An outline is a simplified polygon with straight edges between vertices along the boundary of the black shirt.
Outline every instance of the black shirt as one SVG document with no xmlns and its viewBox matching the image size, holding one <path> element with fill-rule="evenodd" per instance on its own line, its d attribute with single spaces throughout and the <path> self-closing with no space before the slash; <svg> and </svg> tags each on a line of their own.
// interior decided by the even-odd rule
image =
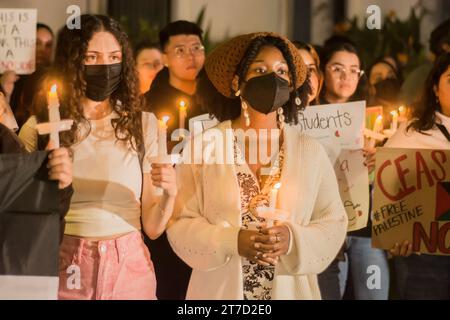
<svg viewBox="0 0 450 320">
<path fill-rule="evenodd" d="M 165 68 L 160 71 L 154 80 L 150 89 L 144 96 L 146 101 L 146 111 L 154 113 L 157 118 L 161 120 L 163 116 L 169 116 L 170 118 L 168 125 L 167 137 L 169 142 L 170 150 L 176 142 L 171 142 L 171 135 L 173 131 L 179 128 L 179 104 L 182 99 L 187 103 L 187 116 L 185 120 L 184 128 L 189 131 L 189 119 L 205 113 L 197 102 L 195 95 L 189 95 L 169 84 L 169 72 L 167 68 Z"/>
</svg>

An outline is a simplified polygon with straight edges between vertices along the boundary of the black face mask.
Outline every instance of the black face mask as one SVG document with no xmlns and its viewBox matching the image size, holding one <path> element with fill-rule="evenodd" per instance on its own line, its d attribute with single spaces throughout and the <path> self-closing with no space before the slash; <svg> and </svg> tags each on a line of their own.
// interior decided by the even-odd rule
<svg viewBox="0 0 450 320">
<path fill-rule="evenodd" d="M 86 91 L 86 97 L 94 101 L 100 102 L 106 100 L 118 87 L 120 83 L 121 79 L 122 66 L 121 62 L 116 64 L 104 65 L 85 65 L 84 76 L 85 80 L 87 84 Z"/>
<path fill-rule="evenodd" d="M 253 78 L 244 83 L 242 97 L 249 102 L 252 108 L 261 113 L 268 114 L 276 110 L 280 107 L 286 104 L 289 99 L 290 93 L 289 86 L 289 82 L 279 77 L 274 72 L 266 75 Z"/>
</svg>

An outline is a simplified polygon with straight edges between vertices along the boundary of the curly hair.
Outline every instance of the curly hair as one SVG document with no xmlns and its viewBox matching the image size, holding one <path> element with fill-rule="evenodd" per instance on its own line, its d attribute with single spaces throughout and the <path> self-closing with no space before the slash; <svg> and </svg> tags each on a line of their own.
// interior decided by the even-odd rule
<svg viewBox="0 0 450 320">
<path fill-rule="evenodd" d="M 412 116 L 413 120 L 408 127 L 408 130 L 412 128 L 418 132 L 425 134 L 425 131 L 432 129 L 436 122 L 436 111 L 442 112 L 440 104 L 437 100 L 436 95 L 434 91 L 434 87 L 439 85 L 440 77 L 447 71 L 450 66 L 450 53 L 447 53 L 440 56 L 434 65 L 428 76 L 424 86 L 422 94 L 419 100 L 414 104 Z"/>
<path fill-rule="evenodd" d="M 241 102 L 239 97 L 233 98 L 228 98 L 219 93 L 207 76 L 206 72 L 203 70 L 198 74 L 196 95 L 199 103 L 204 109 L 220 121 L 233 120 L 239 117 L 241 113 Z M 291 53 L 287 44 L 281 39 L 270 36 L 263 36 L 254 39 L 250 44 L 245 53 L 243 58 L 237 68 L 235 73 L 239 79 L 239 88 L 246 76 L 250 66 L 253 62 L 263 47 L 270 46 L 279 49 L 286 60 L 289 68 L 289 76 L 292 83 L 296 83 L 297 79 L 296 68 Z M 298 89 L 291 90 L 289 101 L 282 107 L 285 115 L 285 122 L 289 124 L 298 124 L 298 112 L 304 110 L 308 102 L 308 95 L 311 94 L 311 88 L 309 82 L 309 73 L 307 79 Z M 297 106 L 294 102 L 298 96 L 301 100 L 301 105 Z"/>
<path fill-rule="evenodd" d="M 59 31 L 55 56 L 54 70 L 46 75 L 42 88 L 35 99 L 36 109 L 42 112 L 45 101 L 45 94 L 48 90 L 53 79 L 58 79 L 57 83 L 61 83 L 62 91 L 58 90 L 61 104 L 61 117 L 74 120 L 74 125 L 70 131 L 61 133 L 61 144 L 68 147 L 84 139 L 89 133 L 91 128 L 89 122 L 84 116 L 80 101 L 85 97 L 86 87 L 86 82 L 84 78 L 84 61 L 89 42 L 95 33 L 103 31 L 111 33 L 117 40 L 122 50 L 122 75 L 118 89 L 109 97 L 112 108 L 120 117 L 111 120 L 117 140 L 129 142 L 133 149 L 138 150 L 142 145 L 142 134 L 141 113 L 143 102 L 139 95 L 137 75 L 131 47 L 127 36 L 118 22 L 107 16 L 86 14 L 81 16 L 81 29 L 71 29 L 66 26 Z M 83 125 L 89 129 L 81 136 Z"/>
</svg>

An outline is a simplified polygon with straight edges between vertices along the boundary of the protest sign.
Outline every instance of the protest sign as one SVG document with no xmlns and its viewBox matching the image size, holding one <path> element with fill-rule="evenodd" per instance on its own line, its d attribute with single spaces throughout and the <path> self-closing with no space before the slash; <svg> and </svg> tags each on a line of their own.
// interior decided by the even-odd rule
<svg viewBox="0 0 450 320">
<path fill-rule="evenodd" d="M 12 70 L 19 74 L 32 74 L 35 70 L 36 33 L 37 13 L 37 9 L 0 9 L 0 74 L 8 70 Z"/>
<path fill-rule="evenodd" d="M 358 230 L 367 226 L 369 205 L 369 180 L 367 167 L 364 166 L 364 158 L 362 150 L 364 143 L 363 132 L 365 125 L 365 101 L 360 101 L 341 104 L 320 105 L 306 108 L 303 112 L 299 113 L 299 124 L 296 126 L 300 132 L 317 139 L 324 147 L 334 167 L 339 186 L 341 198 L 347 213 L 349 221 L 348 230 L 351 231 Z"/>
<path fill-rule="evenodd" d="M 390 249 L 397 243 L 401 243 L 406 240 L 413 244 L 413 251 L 438 255 L 450 255 L 450 151 L 446 150 L 379 148 L 377 152 L 376 169 L 372 225 L 372 243 L 375 248 Z"/>
</svg>

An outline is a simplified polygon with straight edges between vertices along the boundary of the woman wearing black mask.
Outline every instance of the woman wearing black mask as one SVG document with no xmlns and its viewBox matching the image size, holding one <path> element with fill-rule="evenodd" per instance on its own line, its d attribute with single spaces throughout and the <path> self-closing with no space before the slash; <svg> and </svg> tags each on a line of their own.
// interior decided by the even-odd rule
<svg viewBox="0 0 450 320">
<path fill-rule="evenodd" d="M 149 159 L 157 153 L 157 119 L 151 114 L 141 111 L 141 102 L 139 98 L 137 76 L 127 36 L 117 22 L 107 16 L 93 15 L 81 15 L 81 29 L 70 30 L 65 26 L 59 34 L 55 63 L 55 68 L 60 75 L 58 79 L 62 118 L 74 119 L 72 130 L 61 134 L 61 142 L 73 150 L 74 195 L 66 219 L 67 223 L 60 253 L 60 276 L 59 299 L 155 299 L 156 280 L 150 256 L 141 236 L 141 226 L 151 239 L 156 238 L 163 232 L 172 213 L 176 194 L 175 170 L 168 164 L 152 164 Z M 54 79 L 46 77 L 42 86 L 43 90 L 36 98 L 39 110 L 45 110 L 45 93 Z M 155 187 L 164 189 L 163 196 L 156 196 Z"/>
<path fill-rule="evenodd" d="M 256 33 L 237 37 L 215 49 L 206 59 L 205 71 L 200 74 L 197 93 L 201 104 L 221 122 L 217 127 L 207 130 L 184 149 L 184 163 L 178 167 L 177 176 L 180 182 L 179 198 L 180 204 L 177 219 L 168 230 L 168 238 L 174 250 L 193 270 L 186 299 L 321 299 L 316 274 L 324 270 L 333 259 L 343 242 L 347 224 L 347 218 L 341 202 L 332 167 L 324 150 L 317 142 L 299 133 L 288 124 L 297 123 L 298 112 L 306 106 L 310 90 L 307 78 L 307 69 L 294 45 L 283 37 L 272 33 Z M 273 227 L 259 215 L 264 214 L 284 214 Z M 254 154 L 255 150 L 259 151 L 259 157 Z"/>
</svg>

